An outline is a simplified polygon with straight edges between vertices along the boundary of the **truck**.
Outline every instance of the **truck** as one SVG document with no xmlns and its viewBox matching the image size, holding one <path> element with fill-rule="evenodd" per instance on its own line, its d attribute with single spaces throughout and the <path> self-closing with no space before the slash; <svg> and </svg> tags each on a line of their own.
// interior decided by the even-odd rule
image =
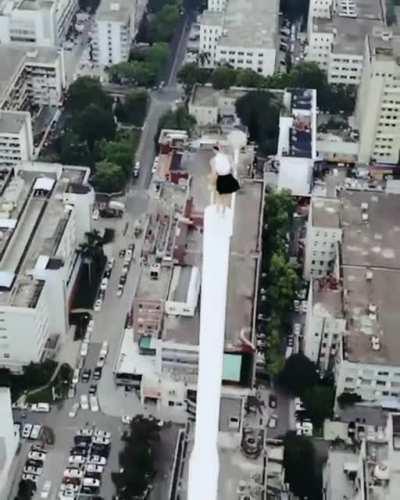
<svg viewBox="0 0 400 500">
<path fill-rule="evenodd" d="M 107 209 L 115 215 L 113 216 L 122 217 L 123 214 L 125 210 L 125 204 L 121 202 L 113 200 L 111 200 L 108 204 L 108 205 Z"/>
</svg>

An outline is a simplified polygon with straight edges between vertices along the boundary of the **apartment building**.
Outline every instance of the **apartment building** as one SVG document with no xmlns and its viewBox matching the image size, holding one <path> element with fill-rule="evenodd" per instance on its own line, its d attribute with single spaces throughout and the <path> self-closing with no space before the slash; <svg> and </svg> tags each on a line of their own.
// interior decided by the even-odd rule
<svg viewBox="0 0 400 500">
<path fill-rule="evenodd" d="M 34 148 L 33 143 L 31 116 L 29 112 L 13 111 L 0 111 L 0 166 L 10 166 L 22 161 L 28 161 L 32 160 Z"/>
<path fill-rule="evenodd" d="M 339 499 L 356 500 L 360 499 L 367 500 L 383 499 L 388 500 L 397 500 L 400 486 L 399 478 L 400 462 L 400 450 L 399 446 L 400 432 L 400 415 L 396 413 L 388 413 L 386 425 L 374 425 L 358 421 L 345 424 L 338 423 L 336 425 L 344 428 L 336 441 L 332 441 L 329 449 L 328 458 L 323 471 L 323 488 L 325 500 L 335 500 Z"/>
<path fill-rule="evenodd" d="M 340 223 L 340 201 L 336 199 L 312 198 L 310 205 L 307 226 L 304 272 L 305 279 L 310 279 L 313 277 L 324 277 L 334 270 L 335 263 L 339 244 L 342 238 L 342 229 Z"/>
<path fill-rule="evenodd" d="M 0 42 L 4 44 L 12 43 L 31 44 L 39 46 L 45 46 L 56 47 L 60 45 L 64 39 L 70 25 L 75 14 L 78 9 L 78 0 L 41 0 L 37 1 L 29 0 L 3 0 L 0 5 Z"/>
<path fill-rule="evenodd" d="M 316 62 L 320 68 L 326 71 L 329 83 L 356 85 L 360 83 L 363 66 L 365 37 L 373 33 L 377 30 L 385 31 L 384 10 L 381 2 L 373 0 L 347 0 L 339 2 L 332 0 L 315 0 L 310 3 L 308 26 L 308 45 L 306 55 L 306 61 Z"/>
<path fill-rule="evenodd" d="M 136 11 L 135 3 L 128 0 L 105 0 L 101 2 L 96 14 L 96 22 L 92 44 L 94 51 L 94 57 L 100 66 L 104 67 L 123 62 L 128 60 L 130 47 L 132 41 L 136 33 L 135 21 Z"/>
<path fill-rule="evenodd" d="M 240 0 L 229 0 L 223 10 L 218 9 L 204 11 L 200 16 L 200 53 L 204 54 L 204 66 L 212 68 L 219 65 L 228 64 L 237 69 L 251 69 L 265 76 L 272 74 L 276 70 L 277 59 L 279 2 L 275 0 L 267 3 L 261 0 L 244 1 Z"/>
<path fill-rule="evenodd" d="M 4 169 L 0 187 L 1 220 L 0 225 L 2 236 L 0 247 L 0 366 L 19 372 L 25 364 L 41 361 L 52 346 L 56 345 L 68 331 L 68 307 L 79 268 L 80 258 L 76 251 L 79 244 L 84 241 L 85 232 L 90 230 L 91 219 L 90 215 L 94 200 L 94 193 L 88 182 L 90 169 L 82 167 L 70 167 L 54 164 L 23 162 L 12 168 Z"/>
<path fill-rule="evenodd" d="M 63 53 L 54 48 L 48 47 L 40 47 L 0 45 L 0 109 L 20 111 L 29 110 L 31 105 L 44 106 L 42 105 L 58 106 L 65 86 L 65 77 Z"/>
<path fill-rule="evenodd" d="M 219 12 L 223 12 L 224 11 L 228 0 L 208 0 L 208 4 L 207 6 L 209 11 Z"/>
<path fill-rule="evenodd" d="M 8 496 L 7 486 L 9 486 L 10 475 L 12 463 L 18 448 L 19 440 L 19 432 L 14 428 L 14 424 L 11 405 L 11 400 L 10 389 L 7 387 L 0 387 L 0 451 L 2 459 L 0 467 L 0 492 L 1 498 L 7 498 Z"/>
<path fill-rule="evenodd" d="M 395 164 L 399 163 L 400 141 L 400 101 L 399 94 L 400 84 L 399 45 L 400 37 L 388 33 L 378 36 L 368 36 L 365 45 L 365 62 L 358 94 L 356 110 L 356 120 L 359 131 L 359 161 L 368 163 L 372 160 L 382 163 L 390 163 Z"/>
</svg>

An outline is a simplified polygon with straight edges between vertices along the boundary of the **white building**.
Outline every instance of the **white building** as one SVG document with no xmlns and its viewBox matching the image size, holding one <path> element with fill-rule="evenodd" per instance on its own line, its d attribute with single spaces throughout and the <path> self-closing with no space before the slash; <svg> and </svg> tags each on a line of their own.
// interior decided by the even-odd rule
<svg viewBox="0 0 400 500">
<path fill-rule="evenodd" d="M 13 165 L 21 161 L 28 161 L 32 160 L 34 148 L 33 143 L 31 117 L 30 113 L 17 111 L 0 111 L 0 166 L 8 166 Z"/>
<path fill-rule="evenodd" d="M 397 500 L 400 486 L 399 476 L 400 468 L 400 449 L 399 445 L 400 433 L 400 415 L 396 413 L 388 414 L 386 426 L 368 424 L 355 422 L 351 425 L 344 425 L 347 429 L 342 435 L 352 436 L 351 443 L 345 444 L 343 439 L 332 441 L 329 449 L 328 458 L 323 471 L 323 488 L 325 500 L 336 500 L 340 499 L 355 500 L 374 500 L 378 499 Z"/>
<path fill-rule="evenodd" d="M 194 266 L 175 266 L 172 275 L 167 299 L 165 303 L 165 313 L 169 315 L 178 316 L 194 316 L 198 304 L 201 280 L 201 276 L 198 267 Z"/>
<path fill-rule="evenodd" d="M 51 47 L 40 47 L 5 45 L 0 45 L 0 109 L 22 111 L 28 109 L 30 105 L 35 104 L 39 106 L 47 105 L 52 106 L 58 106 L 65 86 L 65 73 L 63 52 Z"/>
<path fill-rule="evenodd" d="M 308 45 L 306 55 L 306 60 L 316 62 L 321 68 L 327 72 L 329 83 L 358 85 L 361 78 L 364 56 L 364 45 L 365 37 L 377 29 L 384 30 L 385 28 L 383 7 L 381 3 L 374 0 L 347 0 L 343 2 L 337 2 L 333 0 L 315 0 L 310 2 L 308 25 Z"/>
<path fill-rule="evenodd" d="M 0 387 L 0 494 L 1 498 L 7 498 L 7 487 L 9 483 L 9 479 L 10 468 L 18 447 L 19 441 L 19 435 L 15 428 L 12 414 L 10 390 L 6 387 Z"/>
<path fill-rule="evenodd" d="M 228 0 L 208 0 L 208 10 L 211 11 L 218 12 L 222 12 L 224 11 Z"/>
<path fill-rule="evenodd" d="M 228 64 L 237 69 L 251 69 L 265 76 L 270 75 L 275 71 L 277 62 L 278 26 L 279 2 L 275 0 L 268 2 L 257 0 L 245 1 L 241 0 L 229 0 L 226 5 L 224 11 L 214 11 L 208 10 L 203 12 L 200 17 L 200 53 L 204 54 L 205 59 L 203 64 L 206 68 L 224 64 Z"/>
<path fill-rule="evenodd" d="M 60 341 L 69 329 L 68 314 L 69 302 L 80 265 L 80 258 L 76 251 L 78 246 L 85 238 L 85 232 L 90 230 L 91 219 L 90 215 L 94 201 L 93 189 L 88 185 L 89 169 L 82 167 L 68 167 L 57 164 L 22 163 L 11 169 L 3 176 L 0 203 L 0 228 L 3 235 L 0 246 L 0 319 L 1 326 L 0 347 L 0 366 L 17 371 L 30 362 L 39 362 L 46 354 L 48 340 Z"/>
<path fill-rule="evenodd" d="M 31 0 L 3 0 L 0 5 L 0 42 L 3 44 L 13 43 L 32 44 L 36 46 L 49 46 L 54 47 L 58 46 L 62 43 L 74 16 L 78 8 L 78 0 L 41 0 L 36 2 Z"/>
<path fill-rule="evenodd" d="M 122 62 L 127 61 L 129 56 L 130 45 L 135 35 L 135 20 L 136 10 L 135 3 L 128 0 L 105 0 L 101 2 L 96 14 L 96 21 L 95 32 L 93 42 L 94 56 L 99 65 L 104 66 L 108 66 Z"/>
<path fill-rule="evenodd" d="M 276 158 L 279 170 L 277 184 L 278 189 L 289 189 L 294 196 L 308 196 L 311 189 L 313 167 L 316 156 L 316 132 L 317 124 L 316 91 L 309 89 L 291 89 L 283 93 L 281 111 L 279 122 L 279 137 Z"/>
<path fill-rule="evenodd" d="M 356 111 L 356 119 L 359 130 L 359 161 L 368 163 L 372 158 L 378 162 L 398 164 L 399 160 L 400 144 L 400 103 L 399 92 L 400 86 L 399 45 L 400 37 L 393 37 L 389 34 L 378 36 L 370 36 L 366 39 L 365 48 L 365 63 L 358 95 Z"/>
<path fill-rule="evenodd" d="M 338 245 L 341 241 L 342 235 L 342 230 L 340 224 L 339 212 L 340 208 L 340 201 L 335 199 L 313 198 L 310 204 L 307 228 L 304 270 L 304 275 L 306 279 L 324 277 L 329 273 L 333 271 L 337 255 Z"/>
</svg>

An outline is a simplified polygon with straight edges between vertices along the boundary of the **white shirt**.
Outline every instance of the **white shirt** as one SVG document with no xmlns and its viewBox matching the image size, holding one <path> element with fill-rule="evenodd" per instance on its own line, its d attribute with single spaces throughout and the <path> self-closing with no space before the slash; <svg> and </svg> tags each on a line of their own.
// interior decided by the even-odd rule
<svg viewBox="0 0 400 500">
<path fill-rule="evenodd" d="M 221 152 L 217 152 L 213 158 L 211 159 L 210 163 L 216 174 L 216 175 L 220 176 L 227 175 L 231 173 L 231 165 L 229 159 L 227 155 Z"/>
</svg>

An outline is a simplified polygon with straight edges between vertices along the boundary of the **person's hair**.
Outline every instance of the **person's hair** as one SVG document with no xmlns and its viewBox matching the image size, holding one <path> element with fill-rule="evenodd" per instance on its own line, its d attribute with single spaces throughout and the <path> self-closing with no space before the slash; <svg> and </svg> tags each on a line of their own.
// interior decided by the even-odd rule
<svg viewBox="0 0 400 500">
<path fill-rule="evenodd" d="M 214 151 L 220 151 L 220 149 L 218 145 L 214 145 L 213 148 Z"/>
</svg>

